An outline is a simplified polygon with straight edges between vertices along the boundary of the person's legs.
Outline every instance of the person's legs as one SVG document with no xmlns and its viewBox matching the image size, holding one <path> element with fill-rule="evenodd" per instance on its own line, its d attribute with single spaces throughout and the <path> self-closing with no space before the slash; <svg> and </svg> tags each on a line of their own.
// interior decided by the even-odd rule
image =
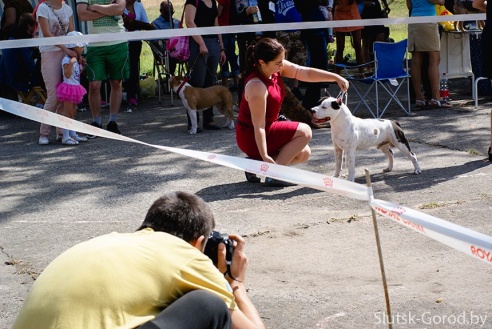
<svg viewBox="0 0 492 329">
<path fill-rule="evenodd" d="M 130 105 L 136 105 L 139 88 L 140 73 L 139 69 L 141 49 L 142 49 L 142 41 L 130 41 L 129 44 L 129 79 L 125 83 L 128 100 Z"/>
<path fill-rule="evenodd" d="M 74 108 L 76 105 L 68 101 L 64 101 L 62 109 L 59 114 L 67 117 L 72 119 L 75 115 L 75 110 Z M 77 141 L 71 138 L 70 134 L 70 130 L 68 129 L 63 128 L 62 131 L 63 136 L 62 139 L 62 144 L 69 145 L 77 145 L 78 143 Z"/>
<path fill-rule="evenodd" d="M 205 42 L 209 52 L 208 58 L 207 56 L 206 61 L 206 75 L 203 87 L 206 88 L 215 85 L 217 78 L 217 70 L 220 58 L 220 46 L 217 39 L 205 38 Z M 203 128 L 206 129 L 219 130 L 221 127 L 216 126 L 214 122 L 214 118 L 213 107 L 211 107 L 204 111 L 203 112 Z"/>
<path fill-rule="evenodd" d="M 356 60 L 357 64 L 364 64 L 365 62 L 364 54 L 363 54 L 361 42 L 362 42 L 361 37 L 361 30 L 357 30 L 352 32 L 353 44 L 356 56 Z M 360 74 L 364 74 L 365 67 L 361 67 L 360 66 L 359 71 Z"/>
<path fill-rule="evenodd" d="M 335 32 L 336 38 L 336 48 L 335 59 L 335 63 L 339 63 L 337 64 L 343 63 L 343 57 L 345 45 L 345 33 L 343 32 Z M 341 74 L 341 68 L 335 66 L 335 70 L 337 74 Z"/>
<path fill-rule="evenodd" d="M 46 52 L 41 54 L 41 70 L 47 93 L 47 98 L 44 106 L 44 110 L 55 112 L 62 111 L 62 104 L 57 100 L 56 90 L 57 84 L 62 81 L 61 64 L 62 60 L 65 55 L 62 51 L 54 51 L 52 52 Z M 51 126 L 43 123 L 40 126 L 40 136 L 43 138 L 47 138 L 51 130 Z M 48 144 L 46 143 L 40 143 L 41 144 Z"/>
<path fill-rule="evenodd" d="M 327 71 L 328 69 L 328 60 L 327 47 L 326 40 L 324 34 L 315 34 L 312 36 L 307 37 L 307 45 L 310 55 L 310 62 L 309 66 L 315 68 Z M 307 87 L 304 96 L 302 105 L 308 110 L 318 105 L 319 101 L 321 97 L 321 91 L 322 83 L 307 83 Z"/>
<path fill-rule="evenodd" d="M 207 73 L 206 62 L 208 55 L 201 55 L 199 52 L 199 47 L 197 43 L 190 37 L 190 45 L 189 43 L 190 51 L 190 56 L 188 60 L 188 66 L 192 71 L 188 82 L 191 86 L 196 87 L 202 88 L 204 85 L 206 74 Z M 192 129 L 191 128 L 191 121 L 189 117 L 188 112 L 186 111 L 188 122 L 188 130 Z M 197 124 L 200 120 L 200 112 L 197 112 Z"/>
<path fill-rule="evenodd" d="M 230 313 L 224 301 L 217 296 L 209 292 L 202 290 L 196 290 L 188 293 L 183 296 L 170 305 L 159 314 L 155 319 L 148 322 L 139 327 L 139 329 L 228 329 L 232 328 L 232 321 L 230 317 Z"/>
<path fill-rule="evenodd" d="M 117 134 L 121 134 L 116 123 L 122 100 L 122 81 L 129 78 L 129 52 L 127 43 L 122 43 L 112 46 L 108 46 L 106 50 L 106 65 L 108 69 L 109 80 L 111 89 L 110 98 L 110 108 L 109 106 L 110 114 L 107 126 L 107 130 Z"/>
<path fill-rule="evenodd" d="M 440 52 L 436 51 L 430 51 L 432 52 L 428 52 L 429 56 L 428 78 L 429 78 L 430 87 L 432 95 L 432 99 L 439 100 L 441 100 L 439 93 L 439 70 L 440 56 Z"/>
<path fill-rule="evenodd" d="M 107 126 L 107 130 L 119 134 L 122 133 L 118 130 L 116 122 L 117 120 L 117 116 L 119 112 L 122 100 L 122 80 L 110 80 L 111 93 L 110 94 L 110 107 L 109 105 L 110 114 Z"/>
<path fill-rule="evenodd" d="M 86 67 L 86 74 L 89 82 L 88 99 L 92 117 L 93 125 L 97 124 L 98 127 L 101 127 L 101 89 L 102 81 L 106 80 L 108 75 L 106 68 L 106 51 L 107 47 L 88 47 L 86 57 L 87 64 Z"/>
<path fill-rule="evenodd" d="M 421 82 L 421 68 L 423 56 L 423 53 L 418 51 L 413 51 L 412 53 L 411 68 L 411 77 L 412 83 L 414 90 L 416 101 L 425 101 L 424 97 L 422 93 Z"/>
<path fill-rule="evenodd" d="M 221 71 L 222 85 L 227 87 L 228 85 L 228 78 L 231 77 L 231 72 L 229 67 L 232 66 L 233 60 L 233 56 L 235 55 L 234 34 L 223 34 L 222 37 L 223 44 L 225 51 L 226 56 L 226 60 L 221 66 Z M 236 58 L 237 60 L 237 56 L 236 54 Z M 232 47 L 231 45 L 232 42 Z"/>
<path fill-rule="evenodd" d="M 309 159 L 311 152 L 308 144 L 312 137 L 312 132 L 311 128 L 307 125 L 303 123 L 299 123 L 298 127 L 292 139 L 280 149 L 280 151 L 275 158 L 276 163 L 282 165 L 287 165 L 306 162 Z"/>
<path fill-rule="evenodd" d="M 89 84 L 88 98 L 89 104 L 91 111 L 92 116 L 92 120 L 100 125 L 101 115 L 100 113 L 101 109 L 101 92 L 100 90 L 102 81 L 90 81 Z"/>
</svg>

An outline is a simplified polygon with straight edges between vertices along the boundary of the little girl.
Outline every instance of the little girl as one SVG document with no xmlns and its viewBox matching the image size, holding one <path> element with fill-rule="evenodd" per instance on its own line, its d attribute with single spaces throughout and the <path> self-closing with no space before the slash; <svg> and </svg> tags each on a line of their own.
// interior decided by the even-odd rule
<svg viewBox="0 0 492 329">
<path fill-rule="evenodd" d="M 62 69 L 63 81 L 57 87 L 57 96 L 59 101 L 63 103 L 63 109 L 61 114 L 74 120 L 77 104 L 81 103 L 83 97 L 87 92 L 85 88 L 80 84 L 80 74 L 84 67 L 78 62 L 87 43 L 74 43 L 65 45 L 65 47 L 73 50 L 77 53 L 77 57 L 65 56 L 62 61 Z M 75 131 L 67 129 L 62 129 L 63 134 L 62 139 L 62 144 L 67 145 L 78 145 L 79 143 L 89 141 L 86 137 L 79 136 Z M 67 33 L 67 36 L 76 37 L 82 35 L 82 33 L 75 31 Z"/>
</svg>

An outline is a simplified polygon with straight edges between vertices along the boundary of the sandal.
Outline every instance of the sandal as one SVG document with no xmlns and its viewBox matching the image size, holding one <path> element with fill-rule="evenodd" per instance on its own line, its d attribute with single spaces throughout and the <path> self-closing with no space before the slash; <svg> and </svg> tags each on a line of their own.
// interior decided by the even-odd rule
<svg viewBox="0 0 492 329">
<path fill-rule="evenodd" d="M 62 140 L 62 144 L 65 145 L 78 145 L 79 143 L 79 142 L 75 140 L 70 137 L 64 140 Z"/>
<path fill-rule="evenodd" d="M 73 135 L 75 136 L 71 136 L 72 139 L 78 142 L 87 142 L 88 140 L 88 138 L 83 136 L 79 136 L 78 134 Z"/>
<path fill-rule="evenodd" d="M 415 103 L 415 108 L 418 109 L 423 109 L 428 108 L 429 104 L 427 100 L 416 100 Z"/>
<path fill-rule="evenodd" d="M 445 101 L 440 101 L 435 99 L 431 99 L 429 103 L 432 107 L 437 108 L 451 108 L 452 106 L 449 102 Z"/>
</svg>

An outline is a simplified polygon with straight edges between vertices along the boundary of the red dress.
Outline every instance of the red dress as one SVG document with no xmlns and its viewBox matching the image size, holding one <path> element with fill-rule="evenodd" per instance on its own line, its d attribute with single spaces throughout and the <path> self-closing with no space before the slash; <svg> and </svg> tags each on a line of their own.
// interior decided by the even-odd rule
<svg viewBox="0 0 492 329">
<path fill-rule="evenodd" d="M 245 79 L 245 86 L 253 78 L 258 78 L 264 83 L 267 88 L 268 94 L 267 99 L 265 121 L 265 126 L 267 149 L 268 154 L 271 156 L 275 155 L 284 145 L 291 141 L 300 123 L 291 121 L 276 121 L 278 117 L 283 99 L 285 95 L 285 91 L 283 83 L 278 73 L 274 74 L 270 80 L 258 72 L 253 72 Z M 243 91 L 243 97 L 241 101 L 237 122 L 236 131 L 236 138 L 238 147 L 250 158 L 258 160 L 262 160 L 256 143 L 249 104 L 245 99 Z"/>
</svg>

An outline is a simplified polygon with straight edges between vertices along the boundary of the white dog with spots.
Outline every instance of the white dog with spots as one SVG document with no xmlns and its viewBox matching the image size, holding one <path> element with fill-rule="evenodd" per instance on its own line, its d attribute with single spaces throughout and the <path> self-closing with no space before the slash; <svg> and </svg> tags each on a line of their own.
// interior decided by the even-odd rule
<svg viewBox="0 0 492 329">
<path fill-rule="evenodd" d="M 397 147 L 405 156 L 411 160 L 414 166 L 414 174 L 420 174 L 421 170 L 416 156 L 411 150 L 408 142 L 399 123 L 393 120 L 375 119 L 362 119 L 354 116 L 340 98 L 327 97 L 322 100 L 321 104 L 317 107 L 313 108 L 313 117 L 319 121 L 329 121 L 331 126 L 331 135 L 334 146 L 336 165 L 336 169 L 334 177 L 338 177 L 340 173 L 342 164 L 342 152 L 345 151 L 349 175 L 347 180 L 354 181 L 355 171 L 355 152 L 359 149 L 366 149 L 370 147 L 375 146 L 383 152 L 388 159 L 388 166 L 382 171 L 389 172 L 393 169 L 393 153 L 390 147 Z"/>
</svg>

